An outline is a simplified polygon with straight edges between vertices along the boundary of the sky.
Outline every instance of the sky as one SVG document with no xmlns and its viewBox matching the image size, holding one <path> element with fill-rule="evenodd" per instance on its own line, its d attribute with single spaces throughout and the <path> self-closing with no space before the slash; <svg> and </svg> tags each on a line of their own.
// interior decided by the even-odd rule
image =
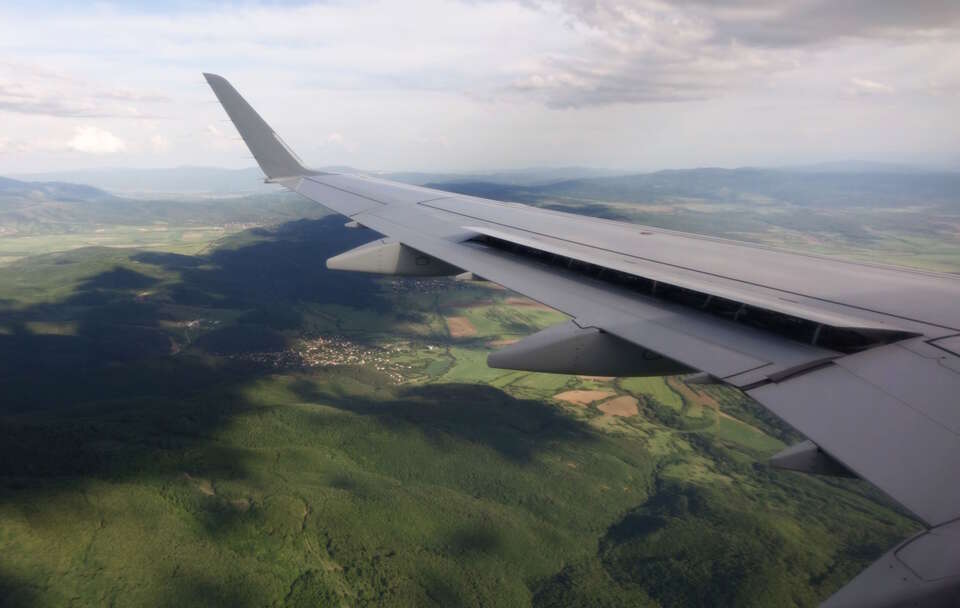
<svg viewBox="0 0 960 608">
<path fill-rule="evenodd" d="M 55 2 L 0 1 L 0 174 L 101 167 L 250 166 L 254 163 L 200 75 L 206 71 L 226 76 L 300 156 L 313 166 L 346 165 L 369 170 L 474 171 L 573 165 L 640 171 L 701 166 L 780 166 L 856 159 L 960 168 L 960 3 L 955 0 L 491 0 L 439 0 L 291 2 Z"/>
</svg>

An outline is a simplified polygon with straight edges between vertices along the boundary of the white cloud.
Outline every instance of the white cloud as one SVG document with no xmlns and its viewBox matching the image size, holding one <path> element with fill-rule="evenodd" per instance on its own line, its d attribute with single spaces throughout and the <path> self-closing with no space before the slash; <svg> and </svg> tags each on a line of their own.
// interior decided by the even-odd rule
<svg viewBox="0 0 960 608">
<path fill-rule="evenodd" d="M 327 143 L 337 145 L 342 145 L 344 142 L 344 138 L 342 134 L 335 132 L 329 134 L 326 139 Z"/>
<path fill-rule="evenodd" d="M 79 119 L 104 129 L 128 145 L 122 162 L 142 166 L 156 163 L 164 146 L 150 140 L 155 133 L 176 144 L 178 163 L 249 166 L 252 161 L 199 74 L 206 70 L 226 75 L 294 149 L 311 164 L 348 164 L 371 169 L 501 168 L 516 165 L 584 164 L 644 168 L 678 165 L 814 162 L 831 155 L 874 158 L 910 157 L 923 161 L 960 158 L 960 124 L 954 117 L 960 82 L 960 37 L 953 3 L 919 0 L 909 5 L 888 0 L 855 0 L 838 7 L 824 0 L 739 0 L 721 5 L 714 0 L 474 0 L 461 2 L 441 0 L 356 0 L 348 2 L 174 4 L 174 8 L 140 11 L 135 4 L 109 2 L 54 11 L 13 9 L 0 3 L 0 37 L 6 50 L 0 64 L 0 120 L 5 138 L 31 144 L 23 155 L 6 154 L 0 171 L 39 170 L 76 162 L 76 156 L 61 154 Z M 830 131 L 830 147 L 809 133 Z"/>
<path fill-rule="evenodd" d="M 854 77 L 850 81 L 854 91 L 860 94 L 889 94 L 895 91 L 892 86 L 864 78 Z"/>
<path fill-rule="evenodd" d="M 24 61 L 0 61 L 0 110 L 25 114 L 33 114 L 63 117 L 122 117 L 145 118 L 152 113 L 130 103 L 154 104 L 169 101 L 166 97 L 154 92 L 112 87 L 92 80 L 78 77 L 71 73 L 37 64 L 31 59 Z"/>
<path fill-rule="evenodd" d="M 66 144 L 68 149 L 79 152 L 97 155 L 104 155 L 117 153 L 125 150 L 127 146 L 123 140 L 108 131 L 94 126 L 87 125 L 77 127 L 74 135 Z"/>
<path fill-rule="evenodd" d="M 170 147 L 170 140 L 165 136 L 161 134 L 155 134 L 150 137 L 150 144 L 152 149 L 156 152 L 163 152 L 167 151 Z"/>
<path fill-rule="evenodd" d="M 0 136 L 0 155 L 13 154 L 28 152 L 30 148 L 22 141 L 16 140 L 9 137 Z"/>
<path fill-rule="evenodd" d="M 944 3 L 937 0 L 919 0 L 909 8 L 893 0 L 854 0 L 840 5 L 823 0 L 740 0 L 727 6 L 708 0 L 687 0 L 680 2 L 650 0 L 531 0 L 537 6 L 563 10 L 569 17 L 571 35 L 580 43 L 564 51 L 540 56 L 532 68 L 509 84 L 508 89 L 557 107 L 579 107 L 620 103 L 650 103 L 715 99 L 753 89 L 771 78 L 790 73 L 795 67 L 817 63 L 824 54 L 834 54 L 856 45 L 915 47 L 929 46 L 934 42 L 953 41 L 954 48 L 960 35 L 960 3 Z M 861 94 L 893 92 L 892 87 L 862 78 L 854 78 L 851 89 Z M 875 59 L 873 68 L 884 65 Z"/>
</svg>

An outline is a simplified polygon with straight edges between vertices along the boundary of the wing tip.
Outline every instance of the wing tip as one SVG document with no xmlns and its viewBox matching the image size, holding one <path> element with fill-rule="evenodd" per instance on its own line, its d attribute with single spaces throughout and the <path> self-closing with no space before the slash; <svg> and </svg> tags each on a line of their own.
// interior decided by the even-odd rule
<svg viewBox="0 0 960 608">
<path fill-rule="evenodd" d="M 212 85 L 217 84 L 229 84 L 227 80 L 222 76 L 218 74 L 207 72 L 203 72 L 202 74 L 208 84 Z"/>
</svg>

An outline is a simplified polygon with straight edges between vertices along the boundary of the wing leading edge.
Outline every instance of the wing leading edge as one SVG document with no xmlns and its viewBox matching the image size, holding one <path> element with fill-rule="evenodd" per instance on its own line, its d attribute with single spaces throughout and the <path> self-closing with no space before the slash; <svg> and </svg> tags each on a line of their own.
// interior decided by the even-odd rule
<svg viewBox="0 0 960 608">
<path fill-rule="evenodd" d="M 597 349 L 608 343 L 624 354 L 625 343 L 636 345 L 638 352 L 663 357 L 652 369 L 694 369 L 743 390 L 809 438 L 839 470 L 851 471 L 877 486 L 923 521 L 929 529 L 895 548 L 824 604 L 828 606 L 953 606 L 960 602 L 960 521 L 960 412 L 956 397 L 960 392 L 960 280 L 943 275 L 828 260 L 721 240 L 507 204 L 364 176 L 326 173 L 307 169 L 259 115 L 223 77 L 204 75 L 269 179 L 391 238 L 375 252 L 348 252 L 336 264 L 360 264 L 356 269 L 398 272 L 424 257 L 446 273 L 470 271 L 566 313 L 574 318 L 574 328 L 532 338 L 531 347 L 515 349 L 498 360 L 522 361 L 524 352 L 542 352 L 545 339 Z M 615 343 L 597 337 L 597 332 L 617 337 Z M 560 358 L 568 367 L 576 357 Z"/>
</svg>

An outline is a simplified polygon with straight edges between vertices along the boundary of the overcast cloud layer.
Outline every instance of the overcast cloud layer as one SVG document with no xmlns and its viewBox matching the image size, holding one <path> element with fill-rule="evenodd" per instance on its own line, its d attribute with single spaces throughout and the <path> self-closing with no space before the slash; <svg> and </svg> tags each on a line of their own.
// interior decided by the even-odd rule
<svg viewBox="0 0 960 608">
<path fill-rule="evenodd" d="M 772 165 L 855 159 L 960 167 L 960 3 L 948 0 L 783 0 L 685 0 L 669 3 L 650 0 L 557 0 L 475 1 L 407 0 L 400 2 L 255 3 L 149 2 L 138 5 L 35 2 L 0 6 L 0 174 L 93 166 L 251 165 L 251 161 L 199 74 L 203 71 L 219 72 L 233 81 L 299 154 L 315 165 L 345 164 L 372 169 L 465 170 L 572 164 L 646 170 L 666 167 Z"/>
</svg>

